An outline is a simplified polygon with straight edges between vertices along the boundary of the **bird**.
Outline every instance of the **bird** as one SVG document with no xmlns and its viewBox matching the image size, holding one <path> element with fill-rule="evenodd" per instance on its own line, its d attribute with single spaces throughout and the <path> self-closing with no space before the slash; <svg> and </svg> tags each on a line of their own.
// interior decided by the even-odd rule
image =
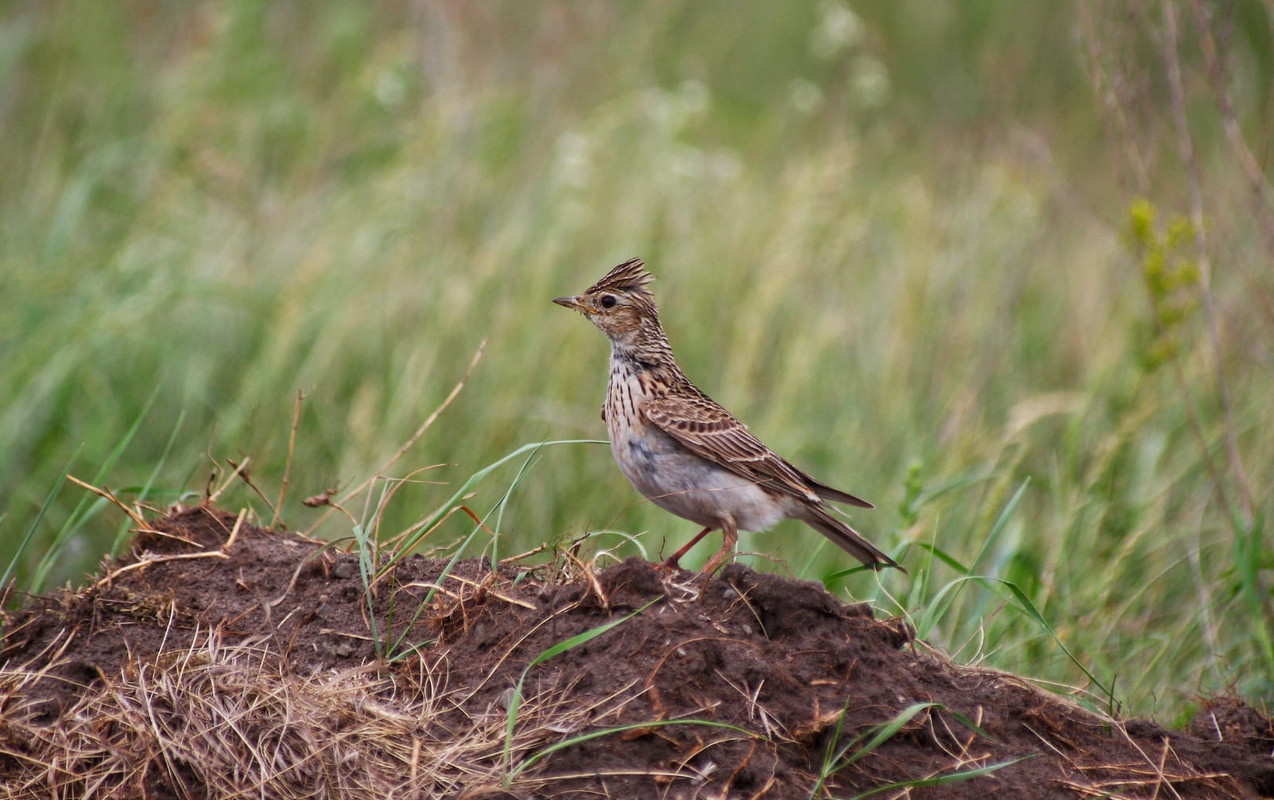
<svg viewBox="0 0 1274 800">
<path fill-rule="evenodd" d="M 707 576 L 736 549 L 739 530 L 763 532 L 784 519 L 795 518 L 809 525 L 873 569 L 903 567 L 830 512 L 829 501 L 870 509 L 872 504 L 856 496 L 821 483 L 768 448 L 747 427 L 690 381 L 677 363 L 660 321 L 655 297 L 647 287 L 654 279 L 641 258 L 632 258 L 615 267 L 580 295 L 555 298 L 554 303 L 580 312 L 607 335 L 611 343 L 609 382 L 602 411 L 615 461 L 635 489 L 659 507 L 704 527 L 693 539 L 666 560 L 666 566 L 677 569 L 681 558 L 710 531 L 722 531 L 722 548 L 702 567 Z"/>
</svg>

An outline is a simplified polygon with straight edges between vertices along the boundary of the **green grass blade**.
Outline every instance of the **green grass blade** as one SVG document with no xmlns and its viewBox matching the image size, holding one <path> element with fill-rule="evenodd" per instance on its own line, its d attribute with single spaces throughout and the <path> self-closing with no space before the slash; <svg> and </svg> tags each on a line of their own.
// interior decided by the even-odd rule
<svg viewBox="0 0 1274 800">
<path fill-rule="evenodd" d="M 472 474 L 460 488 L 419 527 L 417 533 L 407 539 L 395 555 L 384 564 L 381 570 L 387 570 L 409 554 L 413 547 L 453 510 L 461 504 L 461 500 L 477 485 L 496 469 L 526 453 L 533 452 L 548 446 L 579 444 L 608 444 L 600 440 L 553 440 L 525 444 Z"/>
<path fill-rule="evenodd" d="M 918 702 L 903 709 L 888 722 L 874 728 L 874 732 L 863 747 L 855 750 L 846 757 L 858 740 L 846 745 L 837 755 L 833 763 L 840 762 L 833 771 L 837 771 L 851 765 L 872 752 L 895 735 L 921 711 L 942 706 L 935 702 Z"/>
<path fill-rule="evenodd" d="M 101 509 L 108 505 L 106 500 L 86 495 L 82 498 L 57 534 L 36 569 L 31 582 L 31 592 L 41 591 L 51 569 L 57 563 L 63 551 L 81 527 Z M 120 439 L 92 478 L 91 484 L 100 485 L 105 475 L 110 471 L 136 435 L 160 393 L 160 388 L 157 384 L 144 406 L 124 436 Z"/>
<path fill-rule="evenodd" d="M 183 409 L 179 414 L 173 429 L 157 462 L 147 478 L 146 482 L 136 491 L 136 500 L 140 503 L 146 501 L 150 496 L 156 481 L 168 459 L 177 440 L 187 413 Z M 121 525 L 111 549 L 113 555 L 118 554 L 127 540 L 130 529 L 130 521 L 126 520 Z"/>
<path fill-rule="evenodd" d="M 51 490 L 46 496 L 40 510 L 29 526 L 20 545 L 10 561 L 4 573 L 0 578 L 0 589 L 7 587 L 23 554 L 30 545 L 41 523 L 48 512 L 55 498 L 65 483 L 67 475 L 79 452 L 79 447 L 61 471 L 60 476 Z"/>
<path fill-rule="evenodd" d="M 964 579 L 958 580 L 948 584 L 927 604 L 925 613 L 921 622 L 917 624 L 917 634 L 923 638 L 929 635 L 935 625 L 943 619 L 954 605 L 967 578 L 986 584 L 987 579 L 974 574 L 993 546 L 999 539 L 1020 502 L 1030 482 L 1029 476 L 1023 481 L 1000 513 L 971 564 L 967 566 L 934 545 L 921 545 L 944 563 L 962 575 Z"/>
<path fill-rule="evenodd" d="M 625 731 L 675 725 L 694 725 L 725 729 L 742 734 L 750 738 L 757 737 L 756 733 L 731 724 L 708 720 L 688 719 L 671 719 L 625 724 L 578 735 L 546 747 L 526 759 L 510 772 L 511 780 L 538 761 L 552 753 L 583 742 Z"/>
<path fill-rule="evenodd" d="M 1018 604 L 1019 608 L 1044 629 L 1072 663 L 1095 685 L 1101 690 L 1111 704 L 1115 702 L 1113 685 L 1109 687 L 1095 676 L 1088 668 L 1084 666 L 1061 639 L 1052 626 L 1045 618 L 1028 596 L 1015 584 L 1009 581 L 996 578 L 996 582 L 1008 588 Z"/>
<path fill-rule="evenodd" d="M 932 709 L 948 713 L 958 722 L 980 737 L 994 741 L 990 735 L 966 715 L 955 711 L 938 702 L 917 702 L 901 710 L 888 722 L 872 727 L 832 753 L 836 741 L 840 738 L 844 717 L 843 710 L 824 760 L 822 771 L 809 796 L 811 800 L 820 793 L 828 778 L 867 756 L 896 735 L 921 712 Z M 934 786 L 966 780 L 989 773 L 1022 759 L 1002 763 L 1002 764 L 890 785 L 886 787 L 878 787 L 855 797 L 866 797 L 894 787 L 901 788 L 912 786 Z"/>
<path fill-rule="evenodd" d="M 1236 547 L 1235 566 L 1241 592 L 1249 611 L 1252 623 L 1249 627 L 1255 638 L 1264 661 L 1267 675 L 1274 680 L 1274 643 L 1271 639 L 1268 620 L 1270 612 L 1268 597 L 1262 587 L 1259 572 L 1265 566 L 1262 547 L 1263 516 L 1258 513 L 1246 529 L 1242 528 L 1239 522 L 1234 522 Z"/>
<path fill-rule="evenodd" d="M 955 571 L 963 575 L 967 576 L 971 574 L 971 568 L 963 563 L 943 549 L 928 543 L 919 543 L 917 546 L 926 551 Z"/>
<path fill-rule="evenodd" d="M 904 789 L 933 787 L 957 783 L 988 775 L 1012 765 L 1036 757 L 1029 755 L 976 768 L 920 779 L 892 783 L 882 786 L 854 795 L 850 800 L 860 800 L 889 791 Z"/>
<path fill-rule="evenodd" d="M 931 636 L 934 630 L 938 626 L 949 611 L 957 592 L 966 582 L 973 581 L 987 585 L 985 579 L 978 576 L 963 576 L 952 580 L 945 584 L 935 592 L 930 600 L 925 604 L 923 612 L 915 623 L 917 639 L 925 639 Z"/>
<path fill-rule="evenodd" d="M 969 572 L 976 572 L 993 546 L 999 539 L 1020 502 L 1031 481 L 1029 476 L 1024 479 L 995 522 L 983 543 L 977 556 L 970 566 Z"/>
<path fill-rule="evenodd" d="M 493 572 L 498 569 L 499 557 L 498 553 L 499 537 L 504 511 L 510 497 L 528 471 L 542 448 L 536 446 L 522 464 L 508 487 L 494 507 L 497 511 L 495 524 L 492 526 L 493 538 L 491 549 L 491 568 Z"/>
<path fill-rule="evenodd" d="M 654 598 L 639 608 L 624 616 L 571 637 L 548 648 L 535 657 L 524 669 L 515 687 L 509 702 L 502 759 L 506 773 L 504 781 L 504 788 L 508 789 L 513 774 L 509 769 L 514 730 L 522 698 L 522 689 L 526 676 L 532 668 L 549 660 L 554 657 L 601 636 L 643 612 L 662 598 Z"/>
</svg>

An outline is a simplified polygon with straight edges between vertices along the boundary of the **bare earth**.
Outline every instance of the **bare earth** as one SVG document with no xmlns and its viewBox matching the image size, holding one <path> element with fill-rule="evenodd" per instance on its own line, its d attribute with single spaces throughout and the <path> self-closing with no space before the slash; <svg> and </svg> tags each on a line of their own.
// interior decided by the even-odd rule
<svg viewBox="0 0 1274 800">
<path fill-rule="evenodd" d="M 460 561 L 442 578 L 447 561 L 408 557 L 376 588 L 370 613 L 357 555 L 286 533 L 242 523 L 228 547 L 236 516 L 200 506 L 178 511 L 137 536 L 132 553 L 85 590 L 30 597 L 0 619 L 0 798 L 154 797 L 759 798 L 855 797 L 890 784 L 1015 763 L 965 780 L 882 791 L 878 796 L 920 798 L 1252 798 L 1274 796 L 1274 728 L 1269 717 L 1236 701 L 1215 701 L 1184 731 L 1170 731 L 1149 720 L 1111 721 L 1003 673 L 964 668 L 916 642 L 898 620 L 875 620 L 865 608 L 845 605 L 819 587 L 731 565 L 707 585 L 634 559 L 595 574 L 580 566 L 488 568 L 486 561 Z M 550 649 L 580 633 L 622 619 L 603 635 L 554 655 Z M 392 642 L 392 658 L 377 658 L 376 641 Z"/>
</svg>

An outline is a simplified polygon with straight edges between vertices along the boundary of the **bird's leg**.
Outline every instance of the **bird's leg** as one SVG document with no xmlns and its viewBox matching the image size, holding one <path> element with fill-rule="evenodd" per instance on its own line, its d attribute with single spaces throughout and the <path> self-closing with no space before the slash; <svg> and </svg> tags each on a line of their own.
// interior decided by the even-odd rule
<svg viewBox="0 0 1274 800">
<path fill-rule="evenodd" d="M 684 546 L 666 560 L 665 565 L 672 568 L 678 568 L 680 558 L 682 557 L 707 534 L 715 528 L 709 527 L 705 527 Z"/>
<path fill-rule="evenodd" d="M 727 516 L 722 525 L 723 543 L 721 548 L 702 569 L 701 573 L 705 576 L 710 576 L 715 568 L 724 560 L 732 556 L 738 540 L 737 527 L 733 519 Z"/>
</svg>

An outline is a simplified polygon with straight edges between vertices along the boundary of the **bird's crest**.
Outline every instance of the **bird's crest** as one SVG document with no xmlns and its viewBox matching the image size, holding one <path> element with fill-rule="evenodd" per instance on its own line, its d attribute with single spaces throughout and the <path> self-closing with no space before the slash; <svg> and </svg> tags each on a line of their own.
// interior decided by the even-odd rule
<svg viewBox="0 0 1274 800">
<path fill-rule="evenodd" d="M 591 294 L 609 291 L 615 292 L 642 289 L 654 280 L 654 276 L 644 269 L 644 261 L 640 258 L 631 258 L 614 268 L 589 288 L 586 294 Z"/>
</svg>

